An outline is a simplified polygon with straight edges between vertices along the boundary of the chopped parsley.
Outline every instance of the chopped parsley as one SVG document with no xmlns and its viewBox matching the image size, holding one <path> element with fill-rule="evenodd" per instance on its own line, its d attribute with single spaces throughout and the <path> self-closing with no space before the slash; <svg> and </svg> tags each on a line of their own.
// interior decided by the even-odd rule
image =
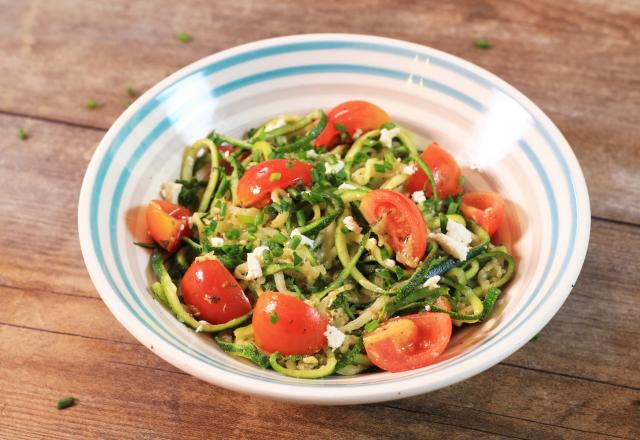
<svg viewBox="0 0 640 440">
<path fill-rule="evenodd" d="M 283 175 L 279 172 L 274 172 L 270 174 L 269 179 L 270 182 L 276 182 L 280 180 L 282 176 Z"/>
<path fill-rule="evenodd" d="M 269 317 L 269 320 L 271 324 L 276 324 L 278 321 L 278 316 L 276 312 L 275 311 L 271 313 Z"/>
<path fill-rule="evenodd" d="M 23 141 L 27 139 L 28 138 L 28 134 L 26 130 L 23 128 L 19 128 L 18 135 L 19 139 Z"/>
<path fill-rule="evenodd" d="M 176 38 L 181 42 L 183 43 L 187 43 L 191 41 L 192 39 L 192 37 L 188 34 L 185 32 L 180 32 L 176 34 Z"/>
<path fill-rule="evenodd" d="M 477 39 L 475 42 L 475 47 L 481 49 L 488 49 L 491 47 L 491 43 L 486 39 Z"/>
<path fill-rule="evenodd" d="M 71 396 L 67 396 L 62 398 L 57 402 L 57 408 L 61 410 L 61 409 L 65 409 L 71 406 L 75 403 L 75 398 Z"/>
<path fill-rule="evenodd" d="M 95 109 L 99 107 L 101 105 L 94 99 L 89 99 L 86 103 L 86 107 L 89 109 Z"/>
</svg>

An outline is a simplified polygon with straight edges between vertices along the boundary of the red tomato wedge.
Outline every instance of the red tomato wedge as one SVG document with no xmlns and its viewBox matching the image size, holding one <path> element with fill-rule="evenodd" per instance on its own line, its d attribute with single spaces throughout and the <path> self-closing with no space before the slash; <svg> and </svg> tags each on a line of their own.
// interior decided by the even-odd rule
<svg viewBox="0 0 640 440">
<path fill-rule="evenodd" d="M 195 310 L 194 315 L 198 318 L 203 319 L 212 324 L 219 324 L 224 323 L 248 313 L 252 309 L 249 300 L 236 280 L 220 261 L 214 260 L 206 260 L 192 263 L 182 278 L 180 285 L 180 290 L 185 302 Z"/>
<path fill-rule="evenodd" d="M 366 194 L 361 201 L 360 210 L 370 225 L 381 219 L 385 238 L 396 253 L 396 259 L 405 266 L 416 267 L 423 256 L 427 245 L 428 230 L 421 213 L 415 204 L 406 196 L 398 192 L 386 189 L 377 189 Z"/>
<path fill-rule="evenodd" d="M 169 252 L 174 252 L 179 246 L 182 237 L 188 235 L 190 230 L 188 220 L 191 215 L 190 209 L 162 200 L 151 200 L 146 211 L 146 217 L 148 233 L 156 243 Z"/>
<path fill-rule="evenodd" d="M 461 203 L 461 210 L 464 216 L 474 221 L 481 227 L 491 236 L 496 232 L 502 223 L 504 218 L 504 208 L 505 204 L 504 200 L 499 194 L 492 192 L 471 192 L 463 195 Z"/>
<path fill-rule="evenodd" d="M 448 345 L 452 331 L 452 321 L 448 314 L 427 312 L 404 316 L 390 319 L 371 332 L 364 335 L 363 340 L 367 355 L 373 364 L 386 371 L 395 372 L 407 371 L 423 367 L 435 363 Z"/>
<path fill-rule="evenodd" d="M 459 182 L 461 175 L 460 169 L 454 157 L 436 143 L 431 143 L 423 152 L 420 157 L 431 170 L 439 197 L 442 198 L 459 194 L 463 189 Z M 414 165 L 417 169 L 415 173 L 409 177 L 404 188 L 408 193 L 424 190 L 427 197 L 432 197 L 432 190 L 427 177 L 422 169 Z"/>
<path fill-rule="evenodd" d="M 277 352 L 284 355 L 300 354 L 305 355 L 311 355 L 322 349 L 327 343 L 325 333 L 328 322 L 327 318 L 322 315 L 314 308 L 292 295 L 276 292 L 264 292 L 260 296 L 255 306 L 252 319 L 253 328 L 256 344 L 261 350 L 267 353 Z"/>
<path fill-rule="evenodd" d="M 269 203 L 271 191 L 278 188 L 285 189 L 302 180 L 305 186 L 310 186 L 312 182 L 311 171 L 313 167 L 307 163 L 295 160 L 279 159 L 272 159 L 257 164 L 247 170 L 240 179 L 237 191 L 240 202 L 244 207 L 261 207 L 265 206 Z"/>
<path fill-rule="evenodd" d="M 330 149 L 342 141 L 341 136 L 341 131 L 336 128 L 336 124 L 344 126 L 344 131 L 349 137 L 343 141 L 351 141 L 355 132 L 359 130 L 362 133 L 378 128 L 383 124 L 390 121 L 388 114 L 383 110 L 374 104 L 364 101 L 349 101 L 340 104 L 332 109 L 327 116 L 327 125 L 315 141 L 315 146 L 319 148 L 323 147 Z"/>
</svg>

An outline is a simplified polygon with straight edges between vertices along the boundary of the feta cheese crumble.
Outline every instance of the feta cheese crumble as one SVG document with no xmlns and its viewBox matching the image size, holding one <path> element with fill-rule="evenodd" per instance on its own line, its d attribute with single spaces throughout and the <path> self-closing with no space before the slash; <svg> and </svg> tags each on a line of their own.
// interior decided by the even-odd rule
<svg viewBox="0 0 640 440">
<path fill-rule="evenodd" d="M 209 240 L 211 246 L 214 247 L 222 247 L 224 244 L 224 240 L 220 237 L 210 237 Z"/>
<path fill-rule="evenodd" d="M 363 133 L 362 129 L 358 128 L 353 132 L 352 138 L 353 140 L 357 140 Z"/>
<path fill-rule="evenodd" d="M 420 190 L 420 191 L 413 192 L 411 196 L 412 199 L 417 205 L 426 201 L 426 195 L 424 191 Z"/>
<path fill-rule="evenodd" d="M 306 153 L 307 158 L 316 158 L 318 155 L 318 153 L 313 149 L 309 150 Z"/>
<path fill-rule="evenodd" d="M 429 238 L 434 239 L 448 254 L 461 261 L 464 261 L 467 257 L 468 252 L 470 248 L 468 246 L 472 239 L 472 234 L 463 226 L 454 221 L 449 221 L 447 224 L 447 235 L 441 233 L 441 232 L 429 234 Z"/>
<path fill-rule="evenodd" d="M 291 238 L 298 236 L 301 238 L 301 243 L 306 246 L 311 247 L 313 247 L 314 243 L 314 241 L 308 237 L 300 233 L 298 229 L 296 228 L 292 230 L 291 234 Z"/>
<path fill-rule="evenodd" d="M 331 325 L 327 325 L 324 335 L 327 339 L 328 344 L 331 349 L 334 350 L 340 347 L 343 343 L 345 339 L 346 335 L 337 328 Z"/>
<path fill-rule="evenodd" d="M 325 172 L 328 174 L 336 174 L 340 172 L 344 167 L 345 166 L 344 161 L 340 160 L 335 164 L 331 164 L 327 162 L 325 162 Z"/>
<path fill-rule="evenodd" d="M 161 189 L 160 194 L 164 200 L 174 204 L 178 204 L 178 197 L 180 192 L 182 188 L 182 184 L 176 183 L 172 181 L 167 181 L 161 184 Z"/>
<path fill-rule="evenodd" d="M 246 280 L 254 280 L 260 278 L 263 274 L 258 256 L 254 252 L 247 254 L 247 269 Z"/>
<path fill-rule="evenodd" d="M 436 288 L 441 278 L 438 274 L 429 278 L 423 283 L 423 287 L 429 288 L 430 290 Z"/>
<path fill-rule="evenodd" d="M 410 176 L 416 173 L 417 169 L 415 165 L 412 163 L 407 165 L 403 168 L 402 172 L 407 175 Z"/>
<path fill-rule="evenodd" d="M 346 216 L 343 220 L 343 222 L 346 228 L 351 231 L 354 232 L 358 233 L 362 230 L 355 220 L 352 216 Z"/>
<path fill-rule="evenodd" d="M 395 127 L 389 130 L 385 128 L 381 130 L 379 139 L 380 141 L 385 147 L 390 148 L 392 147 L 392 144 L 393 138 L 397 136 L 400 132 L 400 128 L 399 127 Z"/>
<path fill-rule="evenodd" d="M 356 190 L 357 188 L 357 187 L 351 184 L 347 183 L 342 183 L 338 188 L 338 189 L 345 190 Z"/>
</svg>

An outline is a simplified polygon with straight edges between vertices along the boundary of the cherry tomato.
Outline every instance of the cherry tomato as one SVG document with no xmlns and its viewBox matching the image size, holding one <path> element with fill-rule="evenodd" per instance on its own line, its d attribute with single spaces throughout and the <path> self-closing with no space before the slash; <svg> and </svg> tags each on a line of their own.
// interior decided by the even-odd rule
<svg viewBox="0 0 640 440">
<path fill-rule="evenodd" d="M 319 148 L 323 147 L 330 149 L 338 143 L 342 141 L 341 136 L 341 131 L 336 128 L 336 124 L 344 126 L 344 131 L 348 136 L 347 141 L 351 141 L 354 134 L 358 130 L 362 133 L 378 128 L 383 124 L 391 120 L 385 111 L 373 104 L 365 101 L 349 101 L 340 104 L 332 109 L 327 116 L 327 124 L 325 128 L 315 140 L 315 146 Z"/>
<path fill-rule="evenodd" d="M 251 309 L 251 305 L 247 297 L 238 283 L 221 262 L 214 260 L 206 260 L 192 263 L 181 280 L 180 289 L 184 301 L 196 311 L 195 316 L 213 324 L 219 324 L 224 323 L 248 313 Z"/>
<path fill-rule="evenodd" d="M 162 200 L 151 200 L 146 211 L 147 231 L 156 243 L 169 252 L 174 252 L 179 246 L 182 237 L 188 235 L 190 229 L 188 219 L 191 215 L 190 209 Z"/>
<path fill-rule="evenodd" d="M 431 143 L 423 152 L 420 157 L 431 170 L 439 197 L 442 198 L 459 194 L 463 189 L 459 182 L 461 174 L 458 164 L 450 154 L 436 143 Z M 432 190 L 426 175 L 422 169 L 414 165 L 418 169 L 409 178 L 405 184 L 405 191 L 412 193 L 423 189 L 428 197 L 432 197 Z"/>
<path fill-rule="evenodd" d="M 311 171 L 313 167 L 307 163 L 295 160 L 279 159 L 272 159 L 257 164 L 247 170 L 240 179 L 237 191 L 240 202 L 245 207 L 253 207 L 251 206 L 263 207 L 269 203 L 271 191 L 278 188 L 285 189 L 301 181 L 308 187 L 312 182 Z"/>
<path fill-rule="evenodd" d="M 391 247 L 396 253 L 396 259 L 401 263 L 410 267 L 415 267 L 426 251 L 428 230 L 421 213 L 415 204 L 406 196 L 398 192 L 386 189 L 377 189 L 366 194 L 361 201 L 360 209 L 366 220 L 372 224 L 382 218 L 384 234 Z"/>
<path fill-rule="evenodd" d="M 384 370 L 394 372 L 407 371 L 423 367 L 434 363 L 447 347 L 451 336 L 452 328 L 452 322 L 448 314 L 427 312 L 390 319 L 371 332 L 364 335 L 363 339 L 366 352 L 372 363 Z"/>
<path fill-rule="evenodd" d="M 492 192 L 472 192 L 463 195 L 461 203 L 461 210 L 464 216 L 474 221 L 481 227 L 491 236 L 496 232 L 502 223 L 504 218 L 504 207 L 505 203 L 503 198 L 499 194 Z"/>
<path fill-rule="evenodd" d="M 314 308 L 292 295 L 276 292 L 265 292 L 260 295 L 254 309 L 252 322 L 256 345 L 263 351 L 269 353 L 277 352 L 284 355 L 300 354 L 305 355 L 311 355 L 322 349 L 327 343 L 325 333 L 328 322 L 327 318 L 322 315 Z"/>
</svg>

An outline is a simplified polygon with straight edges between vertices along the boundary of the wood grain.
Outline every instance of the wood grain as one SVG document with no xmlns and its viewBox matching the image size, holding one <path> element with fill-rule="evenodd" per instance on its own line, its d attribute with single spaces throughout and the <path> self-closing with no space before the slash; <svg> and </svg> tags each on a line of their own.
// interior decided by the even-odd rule
<svg viewBox="0 0 640 440">
<path fill-rule="evenodd" d="M 63 438 L 363 438 L 480 438 L 563 439 L 640 438 L 640 327 L 637 322 L 640 275 L 640 76 L 639 39 L 640 5 L 633 1 L 572 0 L 565 2 L 496 1 L 425 2 L 358 0 L 351 2 L 184 1 L 170 7 L 148 2 L 0 1 L 0 219 L 0 439 Z M 502 76 L 538 103 L 558 125 L 572 145 L 587 177 L 595 217 L 585 266 L 568 301 L 535 341 L 531 342 L 501 364 L 465 382 L 429 394 L 393 402 L 342 408 L 292 405 L 245 396 L 208 385 L 174 368 L 143 347 L 115 320 L 99 298 L 84 269 L 77 239 L 76 208 L 81 180 L 91 154 L 106 129 L 126 105 L 128 85 L 142 91 L 181 66 L 221 49 L 260 38 L 303 32 L 374 33 L 419 42 L 462 56 Z M 80 399 L 76 406 L 61 412 L 54 408 L 58 398 L 69 393 Z M 485 52 L 472 47 L 477 37 L 490 38 L 494 48 Z M 173 37 L 177 31 L 188 31 L 195 39 L 184 45 Z M 83 106 L 89 97 L 105 105 L 92 112 Z M 31 136 L 23 143 L 17 136 L 18 127 L 25 127 Z"/>
<path fill-rule="evenodd" d="M 158 7 L 155 2 L 121 0 L 107 3 L 61 0 L 54 2 L 0 0 L 0 69 L 0 110 L 107 129 L 129 100 L 126 92 L 128 85 L 142 91 L 179 68 L 216 51 L 258 39 L 305 32 L 336 32 L 369 33 L 418 42 L 459 55 L 501 76 L 533 99 L 558 125 L 574 148 L 589 182 L 594 216 L 640 224 L 640 184 L 637 174 L 640 169 L 640 129 L 637 108 L 640 97 L 640 57 L 637 49 L 640 43 L 640 8 L 635 1 L 531 1 L 467 0 L 456 2 L 430 2 L 354 0 L 347 4 L 336 0 L 301 4 L 294 0 L 274 2 L 249 0 L 231 2 L 195 0 L 184 1 L 175 7 Z M 479 37 L 489 38 L 494 46 L 489 50 L 474 49 L 473 42 Z M 174 34 L 187 30 L 194 38 L 189 44 L 179 43 Z M 91 98 L 104 105 L 96 110 L 88 110 L 84 104 Z"/>
</svg>

